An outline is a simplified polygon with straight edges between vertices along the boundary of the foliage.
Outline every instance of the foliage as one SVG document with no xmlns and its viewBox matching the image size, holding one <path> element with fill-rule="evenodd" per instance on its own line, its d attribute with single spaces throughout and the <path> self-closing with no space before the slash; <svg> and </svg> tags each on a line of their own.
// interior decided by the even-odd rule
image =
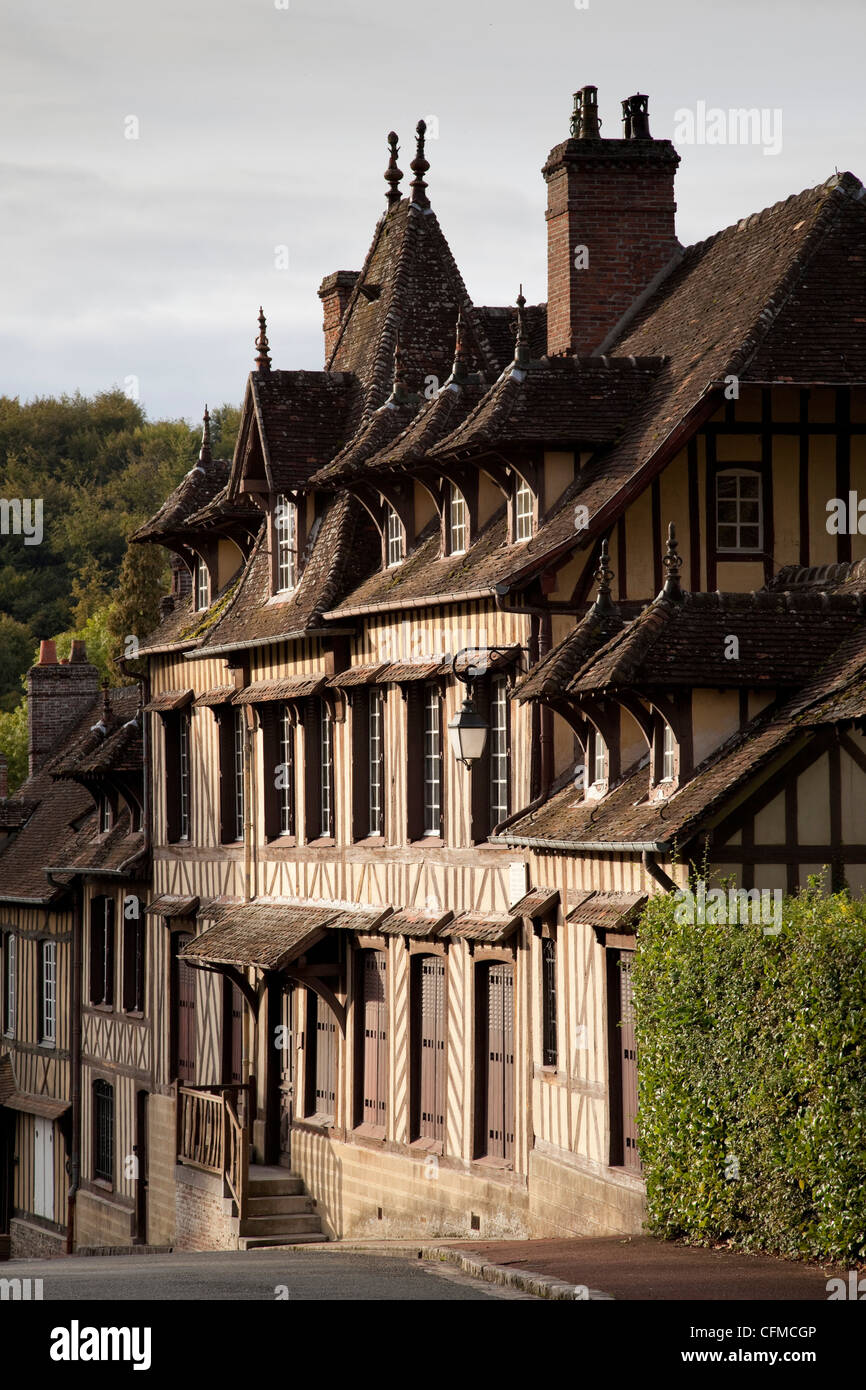
<svg viewBox="0 0 866 1390">
<path fill-rule="evenodd" d="M 645 1167 L 650 1228 L 659 1235 L 705 1245 L 718 1242 L 800 1258 L 862 1260 L 866 1255 L 866 941 L 866 902 L 843 893 L 825 894 L 817 877 L 805 892 L 784 899 L 780 934 L 765 934 L 761 926 L 696 925 L 676 921 L 673 896 L 652 897 L 642 918 L 633 975 L 638 1039 L 640 1152 Z"/>
<path fill-rule="evenodd" d="M 28 736 L 27 703 L 26 698 L 20 698 L 15 708 L 10 711 L 0 711 L 0 751 L 6 755 L 8 762 L 8 777 L 10 794 L 14 792 L 27 777 L 28 767 Z"/>
</svg>

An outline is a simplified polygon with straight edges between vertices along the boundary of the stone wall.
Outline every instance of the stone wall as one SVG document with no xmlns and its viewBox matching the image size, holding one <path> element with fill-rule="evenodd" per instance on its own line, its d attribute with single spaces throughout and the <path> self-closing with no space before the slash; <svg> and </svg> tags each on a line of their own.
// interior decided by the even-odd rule
<svg viewBox="0 0 866 1390">
<path fill-rule="evenodd" d="M 191 1251 L 214 1250 L 237 1250 L 238 1238 L 232 1227 L 232 1201 L 223 1197 L 223 1183 L 221 1178 L 178 1164 L 175 1169 L 176 1195 L 176 1224 L 175 1249 Z"/>
<path fill-rule="evenodd" d="M 176 1218 L 176 1199 L 175 1176 L 176 1158 L 175 1099 L 173 1095 L 152 1094 L 148 1096 L 147 1211 L 147 1238 L 150 1245 L 173 1245 L 175 1240 Z"/>
<path fill-rule="evenodd" d="M 66 1233 L 52 1230 L 25 1219 L 14 1216 L 10 1223 L 10 1234 L 11 1258 L 52 1258 L 64 1255 L 66 1251 Z"/>
<path fill-rule="evenodd" d="M 122 1206 L 105 1196 L 80 1189 L 77 1195 L 75 1205 L 75 1247 L 104 1247 L 131 1246 L 135 1229 L 134 1212 L 127 1206 Z"/>
</svg>

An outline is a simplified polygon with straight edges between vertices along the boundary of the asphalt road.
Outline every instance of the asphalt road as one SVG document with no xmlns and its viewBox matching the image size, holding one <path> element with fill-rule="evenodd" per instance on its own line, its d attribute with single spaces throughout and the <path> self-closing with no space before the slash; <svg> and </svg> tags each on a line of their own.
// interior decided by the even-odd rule
<svg viewBox="0 0 866 1390">
<path fill-rule="evenodd" d="M 452 1267 L 385 1255 L 266 1251 L 185 1253 L 158 1255 L 73 1257 L 50 1260 L 9 1261 L 0 1265 L 0 1279 L 43 1279 L 43 1301 L 109 1300 L 114 1301 L 274 1301 L 280 1298 L 298 1301 L 538 1301 L 531 1296 L 475 1280 Z"/>
</svg>

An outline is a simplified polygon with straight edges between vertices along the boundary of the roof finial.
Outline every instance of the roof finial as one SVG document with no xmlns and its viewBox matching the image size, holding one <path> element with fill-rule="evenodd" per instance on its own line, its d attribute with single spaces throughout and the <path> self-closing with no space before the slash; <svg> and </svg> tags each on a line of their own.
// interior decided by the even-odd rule
<svg viewBox="0 0 866 1390">
<path fill-rule="evenodd" d="M 530 360 L 530 351 L 525 312 L 526 299 L 523 295 L 521 282 L 517 299 L 517 325 L 515 349 L 515 362 L 525 366 Z"/>
<path fill-rule="evenodd" d="M 462 304 L 458 311 L 454 356 L 451 375 L 452 379 L 458 382 L 464 382 L 468 375 L 468 369 L 466 347 L 465 321 Z"/>
<path fill-rule="evenodd" d="M 400 202 L 400 194 L 399 185 L 403 175 L 397 164 L 398 144 L 398 135 L 392 130 L 388 135 L 387 139 L 390 150 L 390 158 L 384 177 L 389 186 L 386 196 L 389 209 Z"/>
<path fill-rule="evenodd" d="M 599 586 L 594 606 L 597 612 L 613 612 L 614 606 L 611 596 L 611 582 L 615 574 L 609 566 L 608 539 L 602 539 L 598 565 L 593 576 Z"/>
<path fill-rule="evenodd" d="M 410 166 L 415 176 L 411 185 L 412 191 L 412 202 L 421 207 L 429 207 L 429 200 L 426 193 L 427 186 L 423 176 L 430 166 L 424 155 L 426 123 L 423 119 L 418 121 L 416 128 L 416 155 Z"/>
<path fill-rule="evenodd" d="M 266 372 L 270 371 L 271 366 L 266 328 L 266 320 L 261 305 L 258 318 L 259 328 L 259 334 L 256 340 L 255 345 L 258 351 L 255 361 L 255 367 L 257 371 Z"/>
<path fill-rule="evenodd" d="M 210 423 L 210 416 L 206 403 L 203 418 L 203 427 L 201 445 L 199 459 L 199 464 L 210 463 L 212 459 L 211 446 Z"/>
<path fill-rule="evenodd" d="M 680 571 L 683 561 L 678 552 L 678 543 L 676 539 L 674 522 L 671 522 L 668 527 L 667 546 L 662 561 L 666 576 L 664 584 L 660 595 L 672 601 L 679 601 L 683 598 L 680 583 Z"/>
</svg>

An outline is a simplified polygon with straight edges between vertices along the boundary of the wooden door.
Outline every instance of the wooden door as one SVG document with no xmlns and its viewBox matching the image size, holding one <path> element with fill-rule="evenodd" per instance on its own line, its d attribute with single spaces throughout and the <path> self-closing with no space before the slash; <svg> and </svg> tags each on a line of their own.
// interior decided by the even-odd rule
<svg viewBox="0 0 866 1390">
<path fill-rule="evenodd" d="M 446 1054 L 445 1049 L 445 962 L 441 956 L 422 956 L 416 958 L 417 1019 L 419 1051 L 417 1085 L 417 1106 L 416 1137 L 444 1141 L 445 1129 Z"/>
<path fill-rule="evenodd" d="M 493 963 L 486 967 L 485 993 L 486 997 L 486 1048 L 483 1057 L 484 1075 L 482 1080 L 484 1105 L 483 1152 L 488 1156 L 508 1161 L 513 1158 L 515 1122 L 514 1011 L 514 968 L 511 964 Z M 485 1021 L 482 1014 L 481 1025 L 483 1030 Z"/>
<path fill-rule="evenodd" d="M 54 1126 L 52 1120 L 36 1116 L 34 1134 L 34 1214 L 49 1220 L 54 1221 Z"/>
<path fill-rule="evenodd" d="M 637 1117 L 638 1095 L 637 1062 L 633 991 L 631 976 L 634 953 L 629 951 L 619 951 L 621 1091 L 623 1148 L 623 1162 L 625 1167 L 639 1171 L 641 1166 L 637 1147 Z"/>
<path fill-rule="evenodd" d="M 196 1067 L 196 971 L 182 959 L 176 959 L 177 1021 L 177 1077 L 182 1082 L 194 1083 Z M 176 954 L 193 939 L 191 934 L 177 933 L 174 938 Z"/>
<path fill-rule="evenodd" d="M 307 990 L 307 1030 L 306 1113 L 333 1120 L 336 1112 L 336 1083 L 337 1025 L 333 1014 L 325 1002 L 312 991 Z"/>
<path fill-rule="evenodd" d="M 360 1122 L 385 1128 L 387 1114 L 387 1059 L 388 1037 L 387 1012 L 387 960 L 384 952 L 371 950 L 362 952 L 361 974 L 362 1056 L 362 1102 Z"/>
</svg>

